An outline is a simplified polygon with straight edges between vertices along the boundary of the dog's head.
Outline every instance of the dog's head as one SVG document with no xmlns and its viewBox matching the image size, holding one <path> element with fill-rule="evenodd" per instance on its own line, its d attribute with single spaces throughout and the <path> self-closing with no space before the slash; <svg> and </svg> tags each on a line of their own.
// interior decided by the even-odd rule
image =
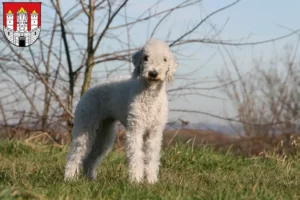
<svg viewBox="0 0 300 200">
<path fill-rule="evenodd" d="M 137 52 L 132 56 L 132 60 L 135 67 L 132 76 L 134 78 L 140 77 L 144 79 L 148 82 L 152 84 L 167 81 L 168 83 L 172 81 L 176 70 L 178 65 L 175 57 L 170 50 L 168 45 L 164 42 L 160 40 L 156 39 L 150 39 L 146 44 L 143 49 Z"/>
</svg>

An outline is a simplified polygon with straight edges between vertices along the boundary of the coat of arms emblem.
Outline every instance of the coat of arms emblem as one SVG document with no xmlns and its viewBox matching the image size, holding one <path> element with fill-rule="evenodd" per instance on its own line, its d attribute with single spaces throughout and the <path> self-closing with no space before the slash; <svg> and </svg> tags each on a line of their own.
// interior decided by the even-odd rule
<svg viewBox="0 0 300 200">
<path fill-rule="evenodd" d="M 3 2 L 3 24 L 4 34 L 8 41 L 13 44 L 20 47 L 25 47 L 29 46 L 35 42 L 39 37 L 41 29 L 41 2 Z"/>
</svg>

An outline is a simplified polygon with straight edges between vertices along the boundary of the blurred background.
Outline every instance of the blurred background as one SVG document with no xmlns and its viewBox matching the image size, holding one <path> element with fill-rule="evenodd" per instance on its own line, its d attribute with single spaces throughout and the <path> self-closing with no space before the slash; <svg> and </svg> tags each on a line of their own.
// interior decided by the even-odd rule
<svg viewBox="0 0 300 200">
<path fill-rule="evenodd" d="M 30 47 L 20 48 L 10 44 L 6 39 L 2 27 L 0 31 L 0 138 L 50 142 L 60 146 L 69 143 L 74 110 L 81 96 L 87 89 L 113 77 L 130 76 L 133 69 L 130 56 L 142 47 L 149 38 L 158 38 L 167 42 L 178 59 L 179 66 L 173 84 L 168 88 L 169 102 L 169 122 L 166 127 L 164 145 L 168 146 L 179 140 L 192 145 L 206 144 L 225 149 L 231 148 L 237 152 L 245 154 L 259 154 L 267 149 L 277 147 L 280 153 L 292 152 L 297 149 L 298 135 L 300 128 L 300 76 L 299 49 L 300 27 L 296 19 L 300 18 L 300 1 L 285 2 L 280 0 L 222 0 L 155 0 L 151 1 L 125 0 L 44 0 L 42 4 L 42 12 L 38 13 L 41 18 L 41 31 L 39 39 Z M 119 136 L 116 143 L 116 147 L 122 147 L 124 128 L 120 124 L 117 128 Z M 6 17 L 6 13 L 1 13 L 1 23 Z"/>
</svg>

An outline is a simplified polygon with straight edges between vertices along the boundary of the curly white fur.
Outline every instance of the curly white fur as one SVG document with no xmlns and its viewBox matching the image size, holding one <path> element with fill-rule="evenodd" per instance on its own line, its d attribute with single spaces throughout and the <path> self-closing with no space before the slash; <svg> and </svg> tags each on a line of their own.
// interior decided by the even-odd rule
<svg viewBox="0 0 300 200">
<path fill-rule="evenodd" d="M 126 138 L 126 151 L 129 173 L 129 178 L 131 182 L 141 182 L 145 177 L 148 183 L 153 183 L 157 182 L 159 169 L 162 134 L 168 115 L 168 103 L 166 91 L 166 84 L 172 80 L 177 67 L 177 61 L 166 43 L 156 39 L 151 39 L 146 44 L 143 49 L 133 55 L 132 58 L 135 68 L 131 80 L 111 81 L 90 89 L 85 93 L 78 104 L 75 112 L 74 125 L 72 132 L 72 142 L 71 149 L 68 155 L 65 171 L 65 179 L 68 180 L 77 177 L 80 165 L 82 162 L 84 174 L 91 179 L 96 179 L 96 168 L 115 141 L 115 134 L 114 127 L 116 120 L 120 121 L 127 129 Z"/>
</svg>

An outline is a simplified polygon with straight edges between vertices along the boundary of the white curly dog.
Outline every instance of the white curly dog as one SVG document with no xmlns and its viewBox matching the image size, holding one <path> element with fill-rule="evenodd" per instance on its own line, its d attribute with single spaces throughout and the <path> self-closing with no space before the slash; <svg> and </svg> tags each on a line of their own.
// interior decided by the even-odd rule
<svg viewBox="0 0 300 200">
<path fill-rule="evenodd" d="M 77 177 L 81 163 L 83 167 L 83 173 L 91 179 L 95 179 L 97 167 L 105 155 L 111 148 L 115 140 L 115 135 L 114 127 L 116 120 L 120 121 L 127 130 L 126 137 L 126 154 L 129 171 L 129 178 L 131 182 L 141 182 L 145 178 L 148 183 L 153 183 L 157 182 L 160 162 L 160 152 L 162 140 L 162 135 L 168 116 L 168 101 L 166 91 L 166 84 L 172 80 L 177 67 L 177 61 L 166 43 L 157 39 L 150 39 L 146 44 L 143 49 L 137 52 L 132 56 L 132 60 L 135 67 L 131 79 L 106 83 L 90 89 L 84 94 L 78 104 L 75 112 L 74 125 L 72 132 L 72 142 L 70 151 L 67 158 L 67 162 L 65 170 L 65 180 L 69 180 Z"/>
</svg>

